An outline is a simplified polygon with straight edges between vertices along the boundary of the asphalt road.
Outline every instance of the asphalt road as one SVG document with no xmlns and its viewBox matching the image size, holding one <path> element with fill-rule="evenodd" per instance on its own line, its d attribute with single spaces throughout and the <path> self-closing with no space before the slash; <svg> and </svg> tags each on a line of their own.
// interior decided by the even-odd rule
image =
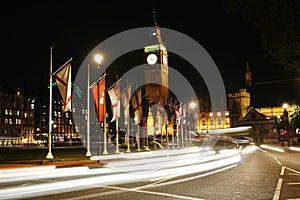
<svg viewBox="0 0 300 200">
<path fill-rule="evenodd" d="M 32 198 L 30 199 L 66 199 L 70 200 L 85 199 L 129 199 L 133 200 L 138 199 L 206 199 L 256 199 L 274 199 L 291 199 L 300 198 L 299 188 L 300 184 L 300 152 L 292 151 L 285 149 L 285 152 L 279 152 L 263 148 L 246 154 L 242 154 L 242 158 L 236 165 L 232 164 L 218 168 L 206 171 L 161 179 L 146 180 L 129 183 L 123 183 L 122 178 L 131 175 L 122 173 L 118 174 L 120 184 L 107 185 L 99 184 L 94 184 L 92 188 L 90 187 L 86 189 L 52 195 L 48 195 Z M 18 188 L 30 184 L 35 184 L 43 182 L 50 182 L 56 184 L 69 178 L 43 179 L 30 181 L 20 182 Z M 92 175 L 100 179 L 106 175 L 104 174 Z M 83 178 L 74 176 L 72 179 Z M 142 176 L 142 174 L 136 176 Z"/>
</svg>

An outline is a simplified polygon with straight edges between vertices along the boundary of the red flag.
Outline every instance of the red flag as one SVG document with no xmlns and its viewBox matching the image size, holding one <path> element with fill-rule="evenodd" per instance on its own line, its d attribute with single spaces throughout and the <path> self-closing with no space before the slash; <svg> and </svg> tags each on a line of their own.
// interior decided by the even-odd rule
<svg viewBox="0 0 300 200">
<path fill-rule="evenodd" d="M 71 62 L 69 62 L 64 66 L 66 67 L 61 68 L 55 75 L 56 82 L 61 94 L 64 104 L 64 108 L 63 112 L 65 112 L 71 110 Z"/>
<path fill-rule="evenodd" d="M 134 120 L 136 124 L 140 123 L 140 122 L 142 118 L 142 90 L 139 90 L 138 92 L 134 94 L 131 98 L 131 101 L 134 113 L 134 118 L 135 118 Z"/>
<path fill-rule="evenodd" d="M 104 121 L 104 108 L 105 88 L 105 77 L 103 77 L 97 84 L 92 87 L 92 91 L 94 99 L 96 113 L 98 120 L 99 124 L 100 123 Z"/>
<path fill-rule="evenodd" d="M 108 93 L 110 97 L 113 110 L 113 117 L 111 121 L 111 122 L 120 117 L 120 80 L 118 80 L 114 87 L 109 90 Z"/>
</svg>

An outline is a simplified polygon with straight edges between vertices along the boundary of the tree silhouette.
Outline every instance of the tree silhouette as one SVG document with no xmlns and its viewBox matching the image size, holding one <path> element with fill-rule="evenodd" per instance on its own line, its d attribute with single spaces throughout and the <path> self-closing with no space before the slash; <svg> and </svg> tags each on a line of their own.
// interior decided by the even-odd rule
<svg viewBox="0 0 300 200">
<path fill-rule="evenodd" d="M 296 69 L 300 70 L 300 1 L 296 0 L 223 0 L 222 3 L 226 13 L 238 16 L 251 24 L 258 29 L 262 40 L 262 47 L 266 57 L 270 62 L 282 65 L 289 70 Z"/>
</svg>

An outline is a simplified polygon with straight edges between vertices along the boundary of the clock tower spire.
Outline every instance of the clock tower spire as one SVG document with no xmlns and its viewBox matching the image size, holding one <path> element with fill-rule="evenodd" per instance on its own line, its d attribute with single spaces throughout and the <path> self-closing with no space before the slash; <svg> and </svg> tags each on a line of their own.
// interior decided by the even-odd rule
<svg viewBox="0 0 300 200">
<path fill-rule="evenodd" d="M 149 101 L 157 104 L 167 102 L 169 97 L 168 82 L 168 53 L 164 44 L 161 37 L 161 33 L 158 25 L 156 19 L 155 11 L 153 8 L 153 14 L 155 26 L 155 34 L 157 38 L 157 43 L 149 46 L 144 46 L 144 62 L 146 65 L 144 69 L 145 83 L 145 94 Z"/>
</svg>

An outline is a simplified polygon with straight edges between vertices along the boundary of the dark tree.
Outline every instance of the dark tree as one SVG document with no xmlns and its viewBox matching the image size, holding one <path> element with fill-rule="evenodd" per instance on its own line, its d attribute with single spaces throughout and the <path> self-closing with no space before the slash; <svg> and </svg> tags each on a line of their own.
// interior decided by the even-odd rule
<svg viewBox="0 0 300 200">
<path fill-rule="evenodd" d="M 263 50 L 265 53 L 265 57 L 273 63 L 282 65 L 288 69 L 296 69 L 300 70 L 300 0 L 222 0 L 225 11 L 229 14 L 235 15 L 240 17 L 257 28 L 261 36 Z"/>
</svg>

